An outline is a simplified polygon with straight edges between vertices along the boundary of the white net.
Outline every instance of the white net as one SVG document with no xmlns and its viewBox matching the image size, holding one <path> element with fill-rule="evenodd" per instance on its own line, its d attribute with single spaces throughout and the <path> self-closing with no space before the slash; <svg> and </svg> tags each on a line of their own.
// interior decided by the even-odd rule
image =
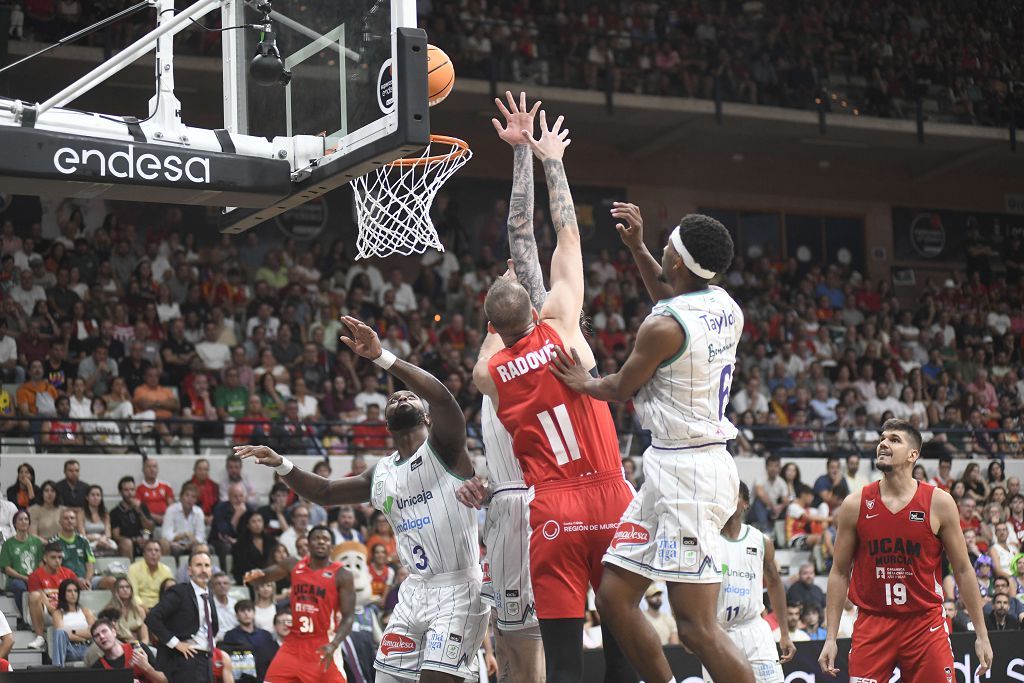
<svg viewBox="0 0 1024 683">
<path fill-rule="evenodd" d="M 472 154 L 466 143 L 458 139 L 432 135 L 430 143 L 419 158 L 404 159 L 380 167 L 374 171 L 351 181 L 358 221 L 357 258 L 382 257 L 394 254 L 407 255 L 424 252 L 428 248 L 445 251 L 430 217 L 430 210 L 436 194 L 446 181 L 470 159 Z"/>
</svg>

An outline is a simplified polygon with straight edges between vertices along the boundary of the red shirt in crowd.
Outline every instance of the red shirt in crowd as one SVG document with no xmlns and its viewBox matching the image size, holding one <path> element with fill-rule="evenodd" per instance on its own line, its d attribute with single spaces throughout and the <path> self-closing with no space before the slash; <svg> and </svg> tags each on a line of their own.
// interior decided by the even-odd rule
<svg viewBox="0 0 1024 683">
<path fill-rule="evenodd" d="M 28 576 L 27 589 L 30 591 L 43 591 L 46 595 L 52 608 L 57 606 L 58 592 L 59 587 L 62 582 L 67 579 L 74 580 L 78 578 L 76 574 L 66 567 L 62 566 L 54 573 L 50 573 L 44 565 L 40 565 Z"/>
<path fill-rule="evenodd" d="M 198 503 L 205 515 L 212 515 L 213 506 L 219 501 L 219 485 L 208 478 L 203 482 L 199 482 L 194 475 L 190 482 L 195 484 L 199 492 Z"/>
<path fill-rule="evenodd" d="M 137 484 L 135 497 L 140 501 L 146 504 L 150 512 L 159 516 L 163 516 L 169 504 L 175 501 L 175 497 L 172 487 L 166 482 L 159 480 L 153 485 L 149 485 L 143 480 Z"/>
</svg>

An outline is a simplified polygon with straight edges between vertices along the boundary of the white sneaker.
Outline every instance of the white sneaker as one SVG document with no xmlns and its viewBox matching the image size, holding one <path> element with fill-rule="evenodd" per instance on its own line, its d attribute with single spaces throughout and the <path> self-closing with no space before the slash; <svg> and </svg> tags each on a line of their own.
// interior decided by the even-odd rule
<svg viewBox="0 0 1024 683">
<path fill-rule="evenodd" d="M 40 650 L 44 648 L 46 644 L 45 638 L 41 635 L 37 635 L 27 646 L 28 648 Z"/>
</svg>

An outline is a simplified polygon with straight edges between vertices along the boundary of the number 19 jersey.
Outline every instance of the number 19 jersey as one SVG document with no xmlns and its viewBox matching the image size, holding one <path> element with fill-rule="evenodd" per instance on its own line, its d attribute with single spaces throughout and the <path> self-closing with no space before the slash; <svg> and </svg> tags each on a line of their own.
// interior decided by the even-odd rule
<svg viewBox="0 0 1024 683">
<path fill-rule="evenodd" d="M 475 510 L 457 502 L 456 491 L 464 480 L 449 471 L 426 440 L 411 456 L 402 462 L 397 452 L 380 460 L 375 466 L 370 502 L 387 517 L 396 535 L 398 555 L 411 574 L 426 577 L 479 567 L 479 544 Z"/>
<path fill-rule="evenodd" d="M 862 488 L 860 509 L 856 526 L 857 544 L 854 550 L 849 599 L 862 610 L 890 615 L 923 612 L 941 607 L 943 600 L 941 565 L 942 544 L 931 528 L 931 505 L 935 486 L 921 482 L 910 502 L 898 512 L 890 512 L 881 500 L 879 481 Z"/>
<path fill-rule="evenodd" d="M 528 486 L 590 474 L 622 471 L 615 425 L 607 403 L 571 390 L 553 375 L 548 368 L 556 346 L 569 353 L 557 332 L 548 324 L 540 321 L 530 333 L 492 356 L 487 365 L 498 394 L 498 418 L 512 436 L 513 450 L 522 468 L 525 482 Z"/>
</svg>

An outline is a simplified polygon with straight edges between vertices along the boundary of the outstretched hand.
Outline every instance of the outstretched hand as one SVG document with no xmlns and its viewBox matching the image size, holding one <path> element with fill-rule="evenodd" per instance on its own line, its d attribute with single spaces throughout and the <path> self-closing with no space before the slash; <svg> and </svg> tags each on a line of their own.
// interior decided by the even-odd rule
<svg viewBox="0 0 1024 683">
<path fill-rule="evenodd" d="M 272 449 L 267 446 L 261 445 L 243 445 L 233 447 L 233 453 L 243 459 L 250 458 L 254 458 L 257 463 L 271 467 L 276 467 L 282 464 L 283 458 Z"/>
<path fill-rule="evenodd" d="M 639 207 L 634 204 L 621 202 L 613 202 L 613 207 L 610 212 L 613 218 L 622 222 L 616 223 L 616 228 L 624 245 L 631 250 L 636 249 L 643 245 L 643 221 Z"/>
<path fill-rule="evenodd" d="M 536 157 L 542 161 L 550 159 L 559 160 L 563 158 L 565 149 L 572 141 L 568 137 L 569 129 L 562 130 L 563 116 L 559 116 L 549 130 L 546 118 L 546 111 L 542 110 L 540 114 L 540 138 L 535 140 L 530 132 L 524 129 L 522 133 Z"/>
<path fill-rule="evenodd" d="M 505 95 L 508 102 L 507 108 L 500 98 L 495 98 L 495 102 L 505 121 L 504 127 L 497 118 L 492 118 L 492 123 L 501 139 L 513 146 L 527 144 L 527 138 L 533 136 L 534 118 L 541 104 L 539 100 L 527 111 L 526 93 L 521 91 L 518 105 L 510 91 L 506 91 Z"/>
<path fill-rule="evenodd" d="M 584 368 L 579 355 L 575 349 L 571 349 L 572 358 L 570 359 L 561 348 L 555 346 L 555 357 L 549 364 L 550 371 L 561 381 L 572 390 L 581 393 L 585 384 L 592 378 Z"/>
<path fill-rule="evenodd" d="M 348 328 L 350 336 L 341 336 L 340 340 L 358 355 L 369 360 L 373 360 L 381 356 L 383 350 L 378 336 L 368 325 L 351 316 L 343 316 L 339 319 Z"/>
</svg>

